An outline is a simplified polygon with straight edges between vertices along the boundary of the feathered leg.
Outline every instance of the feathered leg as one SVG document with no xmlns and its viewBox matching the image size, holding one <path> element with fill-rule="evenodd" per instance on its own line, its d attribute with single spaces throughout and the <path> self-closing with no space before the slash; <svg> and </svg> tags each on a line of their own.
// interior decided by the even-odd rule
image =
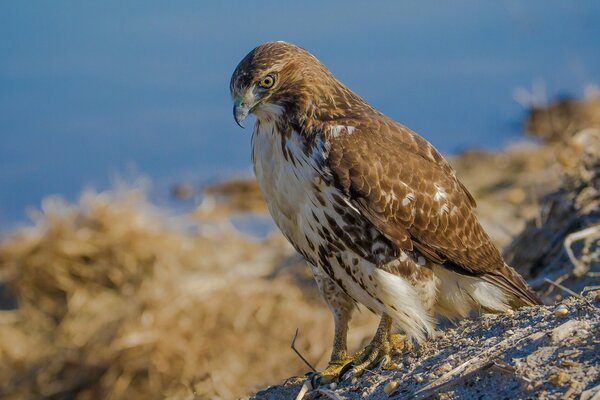
<svg viewBox="0 0 600 400">
<path fill-rule="evenodd" d="M 339 372 L 351 359 L 347 350 L 347 339 L 348 325 L 355 307 L 355 302 L 330 278 L 315 267 L 313 267 L 313 272 L 322 296 L 326 302 L 332 313 L 335 325 L 333 346 L 329 364 L 327 368 L 321 372 L 311 376 L 314 386 L 327 383 L 337 378 Z"/>
</svg>

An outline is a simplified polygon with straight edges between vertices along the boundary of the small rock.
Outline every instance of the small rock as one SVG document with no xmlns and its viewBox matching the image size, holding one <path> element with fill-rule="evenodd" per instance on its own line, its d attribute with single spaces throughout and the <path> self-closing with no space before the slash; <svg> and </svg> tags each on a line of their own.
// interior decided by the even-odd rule
<svg viewBox="0 0 600 400">
<path fill-rule="evenodd" d="M 559 369 L 558 369 L 549 377 L 549 382 L 555 385 L 563 385 L 569 382 L 571 380 L 570 379 L 569 375 L 565 372 Z"/>
<path fill-rule="evenodd" d="M 534 385 L 530 382 L 528 382 L 524 384 L 523 388 L 524 390 L 529 392 L 533 390 L 534 389 Z"/>
<path fill-rule="evenodd" d="M 555 316 L 559 317 L 563 317 L 567 315 L 568 315 L 569 311 L 566 306 L 561 304 L 555 309 L 554 314 Z"/>
<path fill-rule="evenodd" d="M 452 365 L 449 363 L 445 363 L 443 364 L 437 368 L 435 372 L 436 375 L 442 375 L 452 370 Z"/>
<path fill-rule="evenodd" d="M 566 367 L 572 367 L 577 366 L 580 364 L 576 362 L 571 360 L 564 360 L 561 362 L 561 366 Z"/>
<path fill-rule="evenodd" d="M 424 379 L 423 378 L 421 375 L 415 375 L 414 377 L 414 381 L 417 383 L 422 383 Z"/>
<path fill-rule="evenodd" d="M 337 388 L 337 384 L 336 382 L 332 382 L 329 384 L 329 388 L 332 390 L 335 390 Z"/>
<path fill-rule="evenodd" d="M 589 329 L 589 323 L 585 321 L 574 320 L 570 320 L 555 328 L 550 332 L 550 338 L 552 343 L 558 343 L 572 336 L 575 332 Z"/>
<path fill-rule="evenodd" d="M 398 388 L 399 384 L 397 381 L 390 381 L 385 385 L 384 390 L 385 393 L 388 394 L 392 393 L 394 390 Z"/>
<path fill-rule="evenodd" d="M 506 331 L 506 334 L 511 336 L 514 335 L 514 331 L 510 329 Z"/>
<path fill-rule="evenodd" d="M 513 316 L 514 314 L 514 310 L 512 309 L 507 309 L 505 312 L 505 314 L 509 316 Z"/>
</svg>

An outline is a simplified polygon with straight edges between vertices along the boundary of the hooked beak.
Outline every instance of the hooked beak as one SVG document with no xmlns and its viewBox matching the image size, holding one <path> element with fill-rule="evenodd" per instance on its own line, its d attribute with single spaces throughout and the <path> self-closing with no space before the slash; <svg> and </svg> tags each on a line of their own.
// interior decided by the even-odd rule
<svg viewBox="0 0 600 400">
<path fill-rule="evenodd" d="M 233 111 L 234 118 L 236 122 L 241 128 L 245 128 L 243 124 L 244 121 L 247 117 L 251 108 L 242 103 L 240 98 L 236 98 L 234 102 Z"/>
</svg>

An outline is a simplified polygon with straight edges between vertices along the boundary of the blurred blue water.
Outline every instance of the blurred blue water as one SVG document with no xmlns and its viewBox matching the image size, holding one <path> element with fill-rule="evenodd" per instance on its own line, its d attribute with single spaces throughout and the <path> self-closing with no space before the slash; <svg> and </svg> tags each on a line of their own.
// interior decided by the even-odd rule
<svg viewBox="0 0 600 400">
<path fill-rule="evenodd" d="M 580 95 L 586 85 L 600 81 L 600 3 L 593 1 L 459 1 L 320 2 L 247 1 L 243 2 L 155 1 L 104 1 L 0 2 L 0 230 L 23 220 L 25 206 L 37 206 L 44 195 L 57 192 L 72 199 L 87 183 L 99 188 L 108 187 L 113 174 L 150 175 L 161 194 L 170 183 L 184 180 L 201 181 L 250 172 L 249 145 L 251 129 L 239 130 L 232 119 L 227 82 L 238 61 L 254 46 L 268 40 L 287 40 L 309 49 L 342 80 L 380 110 L 419 132 L 444 152 L 451 153 L 466 147 L 498 148 L 517 137 L 523 108 L 511 98 L 515 87 L 530 88 L 535 79 L 544 79 L 549 97 L 564 94 Z"/>
</svg>

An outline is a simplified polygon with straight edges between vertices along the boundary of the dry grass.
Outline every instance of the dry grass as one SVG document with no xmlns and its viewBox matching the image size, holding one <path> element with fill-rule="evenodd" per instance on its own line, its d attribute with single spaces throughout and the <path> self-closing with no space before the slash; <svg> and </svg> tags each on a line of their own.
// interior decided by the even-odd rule
<svg viewBox="0 0 600 400">
<path fill-rule="evenodd" d="M 35 213 L 33 226 L 5 238 L 0 244 L 0 269 L 3 279 L 18 301 L 18 309 L 0 313 L 0 379 L 3 383 L 0 393 L 4 398 L 110 398 L 114 399 L 159 398 L 234 398 L 269 382 L 274 382 L 307 369 L 288 347 L 296 327 L 300 328 L 299 349 L 314 363 L 327 359 L 332 329 L 329 313 L 304 275 L 307 271 L 304 265 L 290 261 L 291 249 L 278 234 L 261 241 L 245 237 L 226 224 L 194 225 L 181 218 L 170 216 L 149 204 L 141 189 L 107 193 L 86 192 L 74 206 L 57 199 L 46 200 L 41 211 Z M 365 321 L 363 329 L 355 330 L 355 342 L 370 329 Z"/>
</svg>

